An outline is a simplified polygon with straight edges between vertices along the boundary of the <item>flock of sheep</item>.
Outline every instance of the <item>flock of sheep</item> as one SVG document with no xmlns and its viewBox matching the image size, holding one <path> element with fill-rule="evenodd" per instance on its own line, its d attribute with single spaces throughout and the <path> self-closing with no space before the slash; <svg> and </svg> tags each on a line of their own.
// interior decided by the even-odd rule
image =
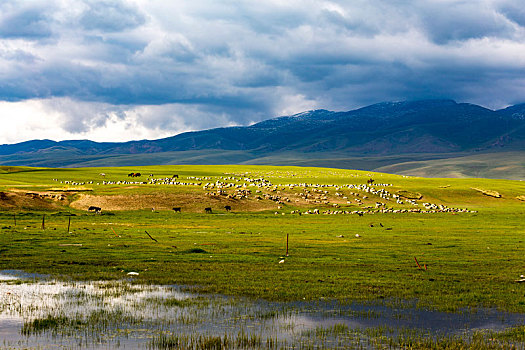
<svg viewBox="0 0 525 350">
<path fill-rule="evenodd" d="M 207 196 L 224 198 L 230 200 L 244 200 L 249 199 L 274 201 L 277 205 L 277 209 L 283 209 L 283 205 L 298 206 L 321 206 L 321 208 L 301 210 L 295 209 L 289 213 L 294 214 L 323 214 L 327 215 L 350 214 L 407 213 L 435 213 L 446 212 L 459 213 L 474 212 L 467 209 L 452 208 L 442 205 L 418 201 L 407 198 L 387 190 L 392 184 L 375 182 L 371 177 L 365 184 L 320 184 L 312 183 L 274 184 L 269 180 L 261 176 L 252 177 L 245 174 L 213 177 L 205 176 L 200 177 L 190 176 L 180 180 L 178 175 L 158 177 L 158 179 L 151 173 L 146 181 L 137 181 L 121 180 L 111 181 L 105 180 L 97 182 L 97 185 L 130 185 L 185 186 L 198 187 L 202 188 Z M 61 184 L 78 185 L 93 184 L 93 181 L 86 182 L 60 181 Z M 211 213 L 211 208 L 207 206 L 205 212 Z M 352 209 L 347 207 L 351 205 L 359 207 Z M 183 208 L 177 207 L 176 212 L 180 212 Z M 227 206 L 227 211 L 231 211 L 231 206 Z"/>
</svg>

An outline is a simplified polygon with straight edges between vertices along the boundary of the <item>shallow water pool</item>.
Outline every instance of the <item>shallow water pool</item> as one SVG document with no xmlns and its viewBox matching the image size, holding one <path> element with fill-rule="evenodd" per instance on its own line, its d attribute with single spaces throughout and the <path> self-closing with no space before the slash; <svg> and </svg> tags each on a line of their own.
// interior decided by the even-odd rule
<svg viewBox="0 0 525 350">
<path fill-rule="evenodd" d="M 466 310 L 460 313 L 446 313 L 419 309 L 409 303 L 400 303 L 397 308 L 381 305 L 343 304 L 332 301 L 278 303 L 220 296 L 191 293 L 177 286 L 139 285 L 127 281 L 109 282 L 61 282 L 17 271 L 0 271 L 0 348 L 17 349 L 27 348 L 50 349 L 83 348 L 87 349 L 146 348 L 232 348 L 237 349 L 270 348 L 376 348 L 389 339 L 398 339 L 407 335 L 415 339 L 424 338 L 456 337 L 464 339 L 479 331 L 500 331 L 512 326 L 524 325 L 525 315 L 506 313 L 490 309 Z"/>
</svg>

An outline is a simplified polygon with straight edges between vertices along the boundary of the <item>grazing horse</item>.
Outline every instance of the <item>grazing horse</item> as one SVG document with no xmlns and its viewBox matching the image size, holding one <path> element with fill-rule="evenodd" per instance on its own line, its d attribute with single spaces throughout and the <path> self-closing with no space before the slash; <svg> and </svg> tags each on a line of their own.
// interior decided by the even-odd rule
<svg viewBox="0 0 525 350">
<path fill-rule="evenodd" d="M 172 208 L 174 212 L 178 212 L 181 213 L 181 207 L 174 207 Z"/>
<path fill-rule="evenodd" d="M 94 211 L 96 215 L 97 214 L 100 214 L 102 209 L 100 207 L 94 206 L 90 206 L 88 209 L 88 211 Z"/>
<path fill-rule="evenodd" d="M 374 180 L 375 179 L 369 178 L 371 179 L 367 180 L 367 184 L 373 184 Z"/>
<path fill-rule="evenodd" d="M 205 210 L 205 213 L 210 214 L 212 213 L 212 208 L 211 207 L 207 207 L 203 210 Z"/>
<path fill-rule="evenodd" d="M 180 177 L 176 174 L 171 177 L 173 178 L 178 178 Z"/>
<path fill-rule="evenodd" d="M 227 205 L 223 208 L 225 208 L 225 210 L 229 212 L 229 210 L 230 212 L 232 208 L 230 207 L 232 206 Z"/>
</svg>

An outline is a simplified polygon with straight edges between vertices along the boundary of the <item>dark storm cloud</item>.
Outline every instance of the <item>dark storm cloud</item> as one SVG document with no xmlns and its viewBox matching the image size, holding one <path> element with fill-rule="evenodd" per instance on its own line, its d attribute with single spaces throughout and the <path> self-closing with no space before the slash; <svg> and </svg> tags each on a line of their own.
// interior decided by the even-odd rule
<svg viewBox="0 0 525 350">
<path fill-rule="evenodd" d="M 471 39 L 478 39 L 486 37 L 510 38 L 515 34 L 515 29 L 511 23 L 503 18 L 496 8 L 485 6 L 486 2 L 470 1 L 461 1 L 451 3 L 445 8 L 443 8 L 443 3 L 434 2 L 429 5 L 422 2 L 417 5 L 421 14 L 420 21 L 421 26 L 430 39 L 439 44 L 445 44 L 452 41 L 463 41 Z"/>
<path fill-rule="evenodd" d="M 502 4 L 499 9 L 500 13 L 505 16 L 516 24 L 522 27 L 525 27 L 525 7 L 520 3 L 514 3 L 510 1 Z"/>
<path fill-rule="evenodd" d="M 440 0 L 416 1 L 358 0 L 350 2 L 305 1 L 213 1 L 171 2 L 156 0 L 103 0 L 53 1 L 35 0 L 30 2 L 6 1 L 0 5 L 0 100 L 21 100 L 35 98 L 66 98 L 71 119 L 64 123 L 70 131 L 80 131 L 99 126 L 119 114 L 123 119 L 132 106 L 170 106 L 154 109 L 160 113 L 158 119 L 145 112 L 152 128 L 175 128 L 168 115 L 190 128 L 213 124 L 211 119 L 226 124 L 244 124 L 279 114 L 298 112 L 309 107 L 344 110 L 380 101 L 428 98 L 448 98 L 496 107 L 525 101 L 525 12 L 520 0 Z M 75 100 L 100 106 L 100 111 L 70 107 Z M 84 109 L 95 116 L 93 121 L 80 117 Z M 199 123 L 191 120 L 192 113 L 207 122 Z M 56 108 L 67 108 L 55 103 Z"/>
<path fill-rule="evenodd" d="M 33 6 L 27 3 L 11 1 L 10 0 L 0 3 L 0 37 L 5 38 L 24 38 L 30 40 L 35 40 L 45 38 L 51 36 L 51 31 L 49 15 L 50 8 L 42 3 Z"/>
</svg>

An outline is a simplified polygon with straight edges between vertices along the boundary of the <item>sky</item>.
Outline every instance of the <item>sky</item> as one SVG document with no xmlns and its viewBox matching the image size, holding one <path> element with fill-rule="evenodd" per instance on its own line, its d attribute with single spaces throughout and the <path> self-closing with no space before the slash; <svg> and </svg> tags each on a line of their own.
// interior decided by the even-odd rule
<svg viewBox="0 0 525 350">
<path fill-rule="evenodd" d="M 367 0 L 338 1 L 282 0 L 251 1 L 233 0 L 210 1 L 117 0 L 1 0 L 0 9 L 0 145 L 34 139 L 88 139 L 96 141 L 122 141 L 168 137 L 182 132 L 237 125 L 247 125 L 270 118 L 315 109 L 346 111 L 378 102 L 446 98 L 496 109 L 525 102 L 525 7 L 522 0 Z"/>
</svg>

